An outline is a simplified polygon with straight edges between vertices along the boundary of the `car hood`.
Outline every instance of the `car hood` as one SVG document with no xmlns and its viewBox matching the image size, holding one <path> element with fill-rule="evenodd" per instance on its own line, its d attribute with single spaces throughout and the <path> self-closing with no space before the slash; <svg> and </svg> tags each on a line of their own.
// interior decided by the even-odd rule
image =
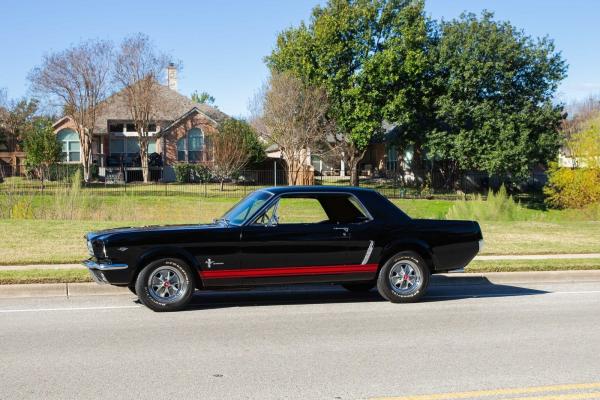
<svg viewBox="0 0 600 400">
<path fill-rule="evenodd" d="M 193 224 L 171 225 L 156 225 L 136 227 L 126 227 L 114 228 L 91 232 L 85 235 L 86 239 L 91 241 L 96 240 L 107 240 L 116 237 L 134 236 L 148 234 L 156 234 L 191 231 L 201 231 L 217 229 L 235 228 L 221 223 L 214 223 L 212 224 Z"/>
</svg>

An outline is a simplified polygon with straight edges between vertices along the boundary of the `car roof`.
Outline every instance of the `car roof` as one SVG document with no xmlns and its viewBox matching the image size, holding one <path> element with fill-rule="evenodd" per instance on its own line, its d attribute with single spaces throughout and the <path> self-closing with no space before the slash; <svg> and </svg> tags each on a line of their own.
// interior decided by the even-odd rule
<svg viewBox="0 0 600 400">
<path fill-rule="evenodd" d="M 356 193 L 375 192 L 371 189 L 349 186 L 278 186 L 274 187 L 265 188 L 261 189 L 261 190 L 270 192 L 274 194 L 291 193 L 317 193 L 321 192 L 326 193 L 336 192 L 345 193 Z"/>
</svg>

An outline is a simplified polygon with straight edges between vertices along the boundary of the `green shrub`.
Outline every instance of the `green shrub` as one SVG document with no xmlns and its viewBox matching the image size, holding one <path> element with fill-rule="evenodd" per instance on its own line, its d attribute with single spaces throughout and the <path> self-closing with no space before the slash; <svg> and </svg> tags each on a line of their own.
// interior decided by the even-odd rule
<svg viewBox="0 0 600 400">
<path fill-rule="evenodd" d="M 72 182 L 74 176 L 78 171 L 81 177 L 83 177 L 83 166 L 80 164 L 54 164 L 49 166 L 49 181 L 65 181 Z M 97 168 L 96 170 L 96 177 L 97 175 Z"/>
<path fill-rule="evenodd" d="M 561 208 L 570 208 L 581 209 L 600 202 L 600 168 L 561 168 L 556 164 L 552 164 L 549 169 L 548 174 L 548 182 L 544 189 L 547 204 L 554 207 Z"/>
<path fill-rule="evenodd" d="M 204 183 L 210 181 L 213 175 L 209 167 L 201 164 L 180 163 L 174 165 L 176 180 L 179 183 Z"/>
<path fill-rule="evenodd" d="M 486 200 L 480 194 L 472 200 L 463 199 L 455 202 L 446 215 L 446 219 L 472 220 L 483 221 L 512 221 L 518 219 L 526 214 L 526 210 L 510 196 L 507 193 L 506 189 L 503 184 L 496 193 L 490 190 Z"/>
</svg>

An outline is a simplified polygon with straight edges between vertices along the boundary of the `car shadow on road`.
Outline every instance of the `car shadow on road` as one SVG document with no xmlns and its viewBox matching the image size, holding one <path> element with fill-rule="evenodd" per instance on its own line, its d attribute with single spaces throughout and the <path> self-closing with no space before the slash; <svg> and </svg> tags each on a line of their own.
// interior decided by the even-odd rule
<svg viewBox="0 0 600 400">
<path fill-rule="evenodd" d="M 298 305 L 311 304 L 368 302 L 386 301 L 379 295 L 376 289 L 360 293 L 347 291 L 339 285 L 323 284 L 299 285 L 265 287 L 250 289 L 214 291 L 198 291 L 194 296 L 187 310 L 191 311 L 195 310 L 220 308 L 294 304 Z M 540 295 L 548 292 L 521 286 L 515 286 L 504 284 L 495 284 L 483 277 L 466 277 L 459 275 L 455 276 L 435 276 L 430 285 L 427 294 L 421 302 L 430 302 L 449 301 L 470 298 L 506 297 Z"/>
</svg>

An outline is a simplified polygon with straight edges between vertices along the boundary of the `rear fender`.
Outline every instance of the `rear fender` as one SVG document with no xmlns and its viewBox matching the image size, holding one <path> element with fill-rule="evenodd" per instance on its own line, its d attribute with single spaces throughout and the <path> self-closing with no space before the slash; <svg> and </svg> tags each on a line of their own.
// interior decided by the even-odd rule
<svg viewBox="0 0 600 400">
<path fill-rule="evenodd" d="M 404 239 L 391 242 L 383 248 L 379 263 L 379 268 L 380 270 L 387 260 L 395 254 L 404 251 L 412 251 L 420 255 L 427 264 L 431 272 L 435 271 L 434 264 L 435 266 L 433 251 L 427 243 L 421 240 Z"/>
</svg>

